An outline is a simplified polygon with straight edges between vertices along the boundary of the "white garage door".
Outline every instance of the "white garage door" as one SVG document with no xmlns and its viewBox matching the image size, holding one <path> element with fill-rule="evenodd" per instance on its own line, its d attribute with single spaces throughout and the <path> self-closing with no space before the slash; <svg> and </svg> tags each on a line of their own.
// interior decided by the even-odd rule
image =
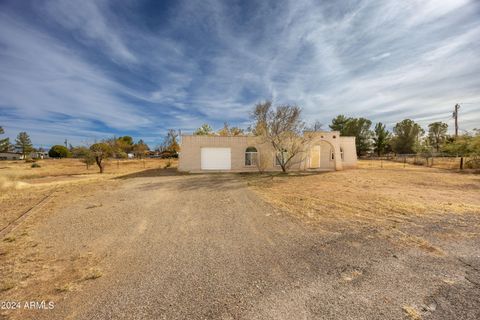
<svg viewBox="0 0 480 320">
<path fill-rule="evenodd" d="M 201 148 L 201 170 L 231 170 L 231 152 L 230 148 Z"/>
</svg>

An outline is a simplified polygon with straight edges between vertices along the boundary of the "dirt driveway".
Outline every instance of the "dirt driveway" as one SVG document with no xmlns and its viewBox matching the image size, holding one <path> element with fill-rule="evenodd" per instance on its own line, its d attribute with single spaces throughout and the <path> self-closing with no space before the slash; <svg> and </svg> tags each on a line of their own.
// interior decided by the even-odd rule
<svg viewBox="0 0 480 320">
<path fill-rule="evenodd" d="M 53 214 L 41 225 L 30 230 L 31 235 L 49 254 L 66 260 L 87 256 L 95 261 L 96 279 L 84 282 L 80 288 L 68 291 L 55 304 L 55 309 L 23 312 L 22 316 L 47 319 L 396 319 L 422 317 L 426 319 L 480 319 L 480 239 L 471 228 L 479 223 L 478 217 L 470 216 L 460 221 L 462 230 L 475 235 L 467 239 L 451 241 L 442 247 L 445 253 L 431 252 L 398 246 L 391 242 L 378 229 L 366 227 L 350 231 L 340 228 L 324 229 L 307 224 L 267 204 L 248 188 L 245 181 L 237 175 L 198 175 L 151 177 L 147 175 L 120 180 L 115 186 L 77 199 Z M 431 228 L 453 227 L 447 216 Z M 8 317 L 17 318 L 21 313 L 9 312 Z M 419 220 L 419 232 L 428 232 Z"/>
</svg>

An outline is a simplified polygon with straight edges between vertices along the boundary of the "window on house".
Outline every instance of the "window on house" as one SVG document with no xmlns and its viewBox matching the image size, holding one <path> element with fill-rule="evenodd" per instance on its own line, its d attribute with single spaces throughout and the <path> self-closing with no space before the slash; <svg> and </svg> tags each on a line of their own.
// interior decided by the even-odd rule
<svg viewBox="0 0 480 320">
<path fill-rule="evenodd" d="M 254 147 L 248 147 L 245 152 L 245 166 L 255 166 L 257 163 L 258 157 L 258 153 L 256 148 Z"/>
<path fill-rule="evenodd" d="M 334 160 L 335 158 L 334 150 L 332 148 L 330 154 L 331 152 L 331 160 Z"/>
<path fill-rule="evenodd" d="M 340 153 L 342 162 L 344 159 L 344 152 L 343 148 L 340 148 Z"/>
</svg>

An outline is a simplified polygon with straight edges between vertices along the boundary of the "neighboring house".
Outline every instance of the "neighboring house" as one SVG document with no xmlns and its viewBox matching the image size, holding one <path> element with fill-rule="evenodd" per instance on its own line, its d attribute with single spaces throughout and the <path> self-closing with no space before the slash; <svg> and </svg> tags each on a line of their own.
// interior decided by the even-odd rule
<svg viewBox="0 0 480 320">
<path fill-rule="evenodd" d="M 264 171 L 281 171 L 281 167 L 277 162 L 273 147 L 260 137 L 252 136 L 217 136 L 183 135 L 181 141 L 181 151 L 179 157 L 179 171 L 194 172 L 214 171 L 241 172 L 257 171 L 261 166 Z M 342 170 L 348 168 L 355 168 L 357 164 L 357 157 L 355 143 L 355 137 L 340 137 L 339 131 L 327 132 L 308 132 L 314 136 L 303 152 L 293 159 L 290 171 L 317 170 Z"/>
<path fill-rule="evenodd" d="M 40 151 L 36 151 L 38 152 L 34 152 L 30 153 L 30 158 L 35 159 L 45 159 L 49 158 L 48 152 Z"/>
<path fill-rule="evenodd" d="M 0 160 L 22 160 L 23 158 L 23 154 L 18 152 L 0 152 Z"/>
</svg>

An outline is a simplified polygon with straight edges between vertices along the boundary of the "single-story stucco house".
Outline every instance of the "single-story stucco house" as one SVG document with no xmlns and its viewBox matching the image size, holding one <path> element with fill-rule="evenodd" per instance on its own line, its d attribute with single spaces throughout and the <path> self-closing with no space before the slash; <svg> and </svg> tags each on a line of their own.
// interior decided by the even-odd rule
<svg viewBox="0 0 480 320">
<path fill-rule="evenodd" d="M 216 136 L 194 135 L 181 135 L 181 151 L 179 155 L 179 163 L 178 170 L 186 172 L 204 172 L 208 171 L 233 172 L 249 172 L 258 171 L 260 166 L 263 171 L 282 171 L 272 146 L 261 137 L 253 136 Z M 355 168 L 357 164 L 357 157 L 355 143 L 355 137 L 341 137 L 338 131 L 320 131 L 316 132 L 308 132 L 312 137 L 301 153 L 292 160 L 291 171 L 317 170 L 342 170 L 348 168 Z"/>
<path fill-rule="evenodd" d="M 19 160 L 23 159 L 23 154 L 19 152 L 0 152 L 0 160 Z"/>
</svg>

